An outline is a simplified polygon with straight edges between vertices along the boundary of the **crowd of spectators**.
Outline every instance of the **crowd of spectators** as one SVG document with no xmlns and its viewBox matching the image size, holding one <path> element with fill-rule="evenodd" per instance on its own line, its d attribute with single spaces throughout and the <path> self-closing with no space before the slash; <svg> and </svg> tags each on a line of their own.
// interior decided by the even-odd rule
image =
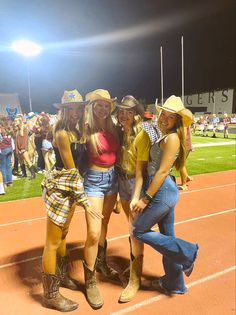
<svg viewBox="0 0 236 315">
<path fill-rule="evenodd" d="M 42 112 L 38 114 L 31 112 L 26 115 L 19 114 L 14 117 L 8 116 L 0 116 L 0 194 L 5 194 L 5 188 L 12 185 L 12 180 L 21 177 L 28 177 L 29 181 L 35 179 L 35 171 L 41 173 L 50 169 L 54 164 L 52 140 L 52 129 L 56 119 L 56 115 L 52 115 Z"/>
<path fill-rule="evenodd" d="M 229 115 L 226 113 L 222 114 L 213 114 L 195 115 L 194 120 L 192 127 L 193 134 L 199 134 L 203 136 L 208 136 L 208 131 L 212 132 L 212 137 L 216 139 L 216 132 L 223 132 L 223 134 L 224 138 L 228 138 L 228 133 L 229 125 L 231 125 L 236 124 L 236 114 L 229 114 Z"/>
</svg>

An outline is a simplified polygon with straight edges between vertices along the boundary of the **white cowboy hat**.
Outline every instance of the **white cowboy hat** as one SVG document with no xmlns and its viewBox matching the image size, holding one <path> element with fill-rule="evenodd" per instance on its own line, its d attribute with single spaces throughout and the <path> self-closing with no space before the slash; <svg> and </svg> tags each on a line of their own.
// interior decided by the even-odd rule
<svg viewBox="0 0 236 315">
<path fill-rule="evenodd" d="M 184 126 L 187 127 L 191 125 L 193 121 L 193 115 L 191 111 L 185 108 L 180 97 L 175 97 L 177 96 L 173 95 L 169 97 L 162 106 L 157 105 L 157 110 L 159 111 L 163 110 L 162 109 L 170 112 L 175 113 L 181 116 L 182 117 L 182 121 Z"/>
<path fill-rule="evenodd" d="M 78 91 L 79 90 L 73 89 L 75 90 L 65 90 L 63 95 L 61 99 L 61 103 L 55 103 L 54 106 L 55 107 L 58 109 L 65 108 L 70 105 L 71 106 L 85 105 L 89 103 L 88 101 L 83 101 L 83 99 L 81 95 Z"/>
</svg>

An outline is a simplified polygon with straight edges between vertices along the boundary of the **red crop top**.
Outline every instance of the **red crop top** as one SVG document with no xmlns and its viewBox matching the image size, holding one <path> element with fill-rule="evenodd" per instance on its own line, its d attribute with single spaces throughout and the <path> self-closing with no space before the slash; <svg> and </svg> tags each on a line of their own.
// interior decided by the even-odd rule
<svg viewBox="0 0 236 315">
<path fill-rule="evenodd" d="M 104 131 L 98 133 L 98 137 L 101 144 L 101 148 L 99 148 L 99 153 L 98 155 L 94 155 L 91 150 L 91 146 L 89 142 L 87 144 L 87 149 L 88 153 L 89 161 L 90 164 L 94 164 L 100 166 L 110 166 L 116 163 L 117 152 L 119 148 L 119 144 L 115 136 L 112 134 L 108 132 Z"/>
</svg>

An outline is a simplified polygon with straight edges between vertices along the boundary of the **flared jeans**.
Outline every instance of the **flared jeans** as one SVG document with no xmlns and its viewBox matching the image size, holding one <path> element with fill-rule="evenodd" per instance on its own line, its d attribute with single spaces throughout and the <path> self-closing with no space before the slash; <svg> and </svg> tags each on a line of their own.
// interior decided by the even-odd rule
<svg viewBox="0 0 236 315">
<path fill-rule="evenodd" d="M 170 175 L 168 175 L 158 191 L 153 197 L 152 201 L 148 205 L 141 214 L 136 217 L 133 223 L 133 234 L 135 238 L 149 245 L 163 255 L 163 263 L 165 274 L 161 279 L 162 286 L 170 293 L 181 294 L 185 293 L 187 289 L 184 283 L 183 271 L 184 271 L 191 267 L 197 255 L 198 245 L 183 240 L 175 237 L 174 228 L 174 209 L 179 197 L 178 188 Z M 157 223 L 160 231 L 151 230 Z M 149 184 L 152 180 L 152 177 L 149 178 Z"/>
</svg>

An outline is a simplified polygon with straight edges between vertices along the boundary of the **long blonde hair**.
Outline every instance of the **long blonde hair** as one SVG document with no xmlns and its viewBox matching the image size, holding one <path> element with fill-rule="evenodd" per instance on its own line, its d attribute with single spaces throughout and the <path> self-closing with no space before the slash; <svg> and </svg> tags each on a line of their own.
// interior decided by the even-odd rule
<svg viewBox="0 0 236 315">
<path fill-rule="evenodd" d="M 75 130 L 71 130 L 70 125 L 69 114 L 69 110 L 65 107 L 61 109 L 60 108 L 58 115 L 58 120 L 55 125 L 53 131 L 53 137 L 55 140 L 55 135 L 57 131 L 62 130 L 68 131 L 67 132 L 69 137 L 70 143 L 74 142 L 85 143 L 86 141 L 85 131 L 84 124 L 84 114 L 82 117 L 78 122 L 76 126 Z"/>
<path fill-rule="evenodd" d="M 94 116 L 94 110 L 93 112 L 94 107 L 97 103 L 95 100 L 88 105 L 87 106 L 85 113 L 86 116 L 85 121 L 86 131 L 87 141 L 89 141 L 93 154 L 98 155 L 100 154 L 102 146 L 98 135 L 101 130 L 96 122 L 96 118 Z M 118 141 L 118 137 L 116 127 L 114 123 L 113 122 L 111 115 L 109 115 L 105 120 L 105 126 L 104 131 L 108 132 L 114 135 L 117 139 Z"/>
</svg>

